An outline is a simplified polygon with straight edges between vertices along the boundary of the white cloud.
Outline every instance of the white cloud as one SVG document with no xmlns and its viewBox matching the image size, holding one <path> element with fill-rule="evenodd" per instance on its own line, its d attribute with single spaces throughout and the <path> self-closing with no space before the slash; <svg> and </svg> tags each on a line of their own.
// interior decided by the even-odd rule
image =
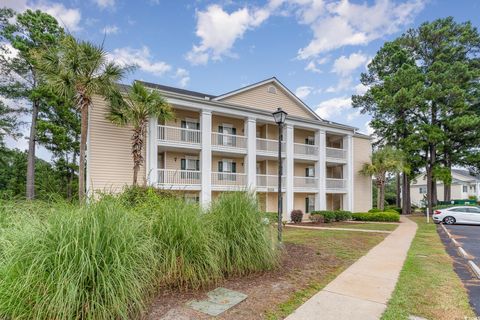
<svg viewBox="0 0 480 320">
<path fill-rule="evenodd" d="M 119 32 L 119 28 L 115 25 L 108 25 L 104 27 L 101 32 L 104 34 L 108 35 L 111 34 L 117 34 Z"/>
<path fill-rule="evenodd" d="M 193 64 L 206 64 L 210 59 L 214 60 L 218 60 L 225 56 L 234 56 L 231 51 L 236 40 L 242 38 L 246 31 L 258 27 L 269 17 L 272 12 L 279 4 L 277 1 L 272 1 L 263 8 L 250 8 L 244 7 L 230 13 L 224 11 L 222 7 L 216 4 L 208 6 L 205 11 L 197 11 L 197 18 L 196 35 L 201 39 L 200 44 L 193 46 L 190 52 L 186 53 L 186 59 Z"/>
<path fill-rule="evenodd" d="M 345 90 L 350 89 L 352 81 L 352 77 L 344 77 L 340 78 L 336 86 L 331 86 L 326 89 L 325 92 L 330 93 L 341 92 Z"/>
<path fill-rule="evenodd" d="M 370 125 L 370 121 L 368 121 L 364 124 L 364 128 L 360 130 L 362 131 L 369 135 L 370 135 L 374 134 L 374 130 Z"/>
<path fill-rule="evenodd" d="M 301 0 L 297 1 L 293 1 L 300 11 L 299 23 L 308 24 L 313 32 L 313 38 L 308 45 L 298 51 L 298 57 L 301 59 L 306 59 L 317 56 L 318 54 L 330 51 L 348 45 L 365 45 L 374 40 L 386 35 L 396 32 L 402 27 L 410 23 L 416 15 L 424 8 L 425 0 L 412 0 L 401 3 L 395 3 L 391 0 L 377 0 L 372 6 L 365 2 L 358 4 L 352 3 L 348 0 L 330 2 L 316 5 L 322 9 L 315 12 L 307 12 L 308 16 L 303 12 L 312 7 L 312 1 Z"/>
<path fill-rule="evenodd" d="M 295 94 L 298 98 L 303 99 L 307 98 L 309 96 L 313 89 L 313 87 L 307 86 L 300 86 L 295 90 Z"/>
<path fill-rule="evenodd" d="M 323 71 L 316 66 L 324 64 L 329 61 L 329 59 L 328 57 L 324 57 L 320 59 L 315 59 L 310 61 L 307 65 L 304 70 L 309 71 L 316 73 L 322 73 Z"/>
<path fill-rule="evenodd" d="M 154 61 L 151 56 L 149 48 L 144 46 L 139 49 L 135 49 L 128 47 L 114 49 L 109 55 L 110 59 L 122 65 L 131 65 L 133 62 L 141 70 L 155 75 L 160 76 L 171 70 L 172 67 L 168 64 L 162 61 Z"/>
<path fill-rule="evenodd" d="M 355 93 L 357 95 L 361 95 L 365 94 L 368 90 L 369 88 L 361 83 L 360 83 L 354 87 Z"/>
<path fill-rule="evenodd" d="M 340 114 L 344 111 L 351 108 L 351 97 L 337 97 L 322 102 L 317 106 L 316 113 L 322 118 L 327 119 Z"/>
<path fill-rule="evenodd" d="M 176 72 L 174 77 L 179 80 L 179 84 L 182 88 L 187 86 L 188 82 L 189 82 L 190 78 L 188 70 L 181 68 L 177 68 Z"/>
<path fill-rule="evenodd" d="M 55 3 L 47 1 L 28 2 L 25 0 L 3 0 L 2 5 L 6 7 L 11 8 L 18 12 L 22 12 L 28 9 L 34 10 L 38 9 L 47 13 L 51 15 L 57 19 L 60 25 L 61 25 L 71 32 L 75 32 L 81 30 L 80 22 L 81 20 L 81 13 L 79 9 L 68 8 L 64 5 L 60 3 Z"/>
<path fill-rule="evenodd" d="M 94 0 L 94 1 L 97 5 L 99 8 L 103 9 L 107 8 L 111 8 L 115 7 L 115 0 Z"/>
<path fill-rule="evenodd" d="M 344 77 L 349 75 L 358 68 L 366 63 L 368 59 L 366 55 L 365 55 L 360 52 L 350 54 L 347 58 L 346 56 L 342 56 L 336 59 L 333 64 L 332 72 L 336 73 Z"/>
</svg>

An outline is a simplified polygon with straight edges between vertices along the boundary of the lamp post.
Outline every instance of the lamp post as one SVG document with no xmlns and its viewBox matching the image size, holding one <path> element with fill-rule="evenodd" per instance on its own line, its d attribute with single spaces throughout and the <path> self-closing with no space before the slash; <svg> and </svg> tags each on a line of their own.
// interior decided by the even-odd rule
<svg viewBox="0 0 480 320">
<path fill-rule="evenodd" d="M 275 122 L 278 126 L 278 193 L 277 191 L 278 197 L 278 240 L 280 244 L 282 241 L 282 209 L 283 205 L 282 196 L 282 159 L 281 155 L 282 151 L 282 140 L 281 142 L 282 129 L 286 119 L 287 113 L 280 108 L 279 108 L 274 112 L 272 114 L 274 118 Z"/>
</svg>

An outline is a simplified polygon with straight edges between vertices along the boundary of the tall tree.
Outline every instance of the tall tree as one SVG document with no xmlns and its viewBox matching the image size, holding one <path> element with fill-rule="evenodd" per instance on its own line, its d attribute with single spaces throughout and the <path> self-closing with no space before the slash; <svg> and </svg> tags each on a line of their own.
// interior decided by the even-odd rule
<svg viewBox="0 0 480 320">
<path fill-rule="evenodd" d="M 80 201 L 83 201 L 85 197 L 85 165 L 86 147 L 88 127 L 88 116 L 94 95 L 99 95 L 105 98 L 113 96 L 118 89 L 117 82 L 122 79 L 130 68 L 128 67 L 122 67 L 108 60 L 106 51 L 101 47 L 88 42 L 76 40 L 73 36 L 68 35 L 62 38 L 60 48 L 54 48 L 46 52 L 41 60 L 40 67 L 42 73 L 45 77 L 52 90 L 61 97 L 68 98 L 74 93 L 76 107 L 79 111 L 81 115 L 81 122 L 79 170 L 79 186 L 78 193 Z"/>
<path fill-rule="evenodd" d="M 144 159 L 142 154 L 145 142 L 148 122 L 151 117 L 157 118 L 161 121 L 173 118 L 173 112 L 171 107 L 160 94 L 156 91 L 148 89 L 138 82 L 134 82 L 128 92 L 124 95 L 111 99 L 111 109 L 106 119 L 119 126 L 131 126 L 132 134 L 131 142 L 132 146 L 133 170 L 133 185 L 137 185 L 138 173 L 140 168 L 144 163 Z"/>
<path fill-rule="evenodd" d="M 26 192 L 27 199 L 33 199 L 35 195 L 35 158 L 37 122 L 39 111 L 43 103 L 41 89 L 43 84 L 37 68 L 37 51 L 55 47 L 58 43 L 58 39 L 63 35 L 63 30 L 52 16 L 39 10 L 35 11 L 28 10 L 21 14 L 16 14 L 12 9 L 2 8 L 0 12 L 0 39 L 2 43 L 0 50 L 0 71 L 2 75 L 0 82 L 0 94 L 4 97 L 18 101 L 25 100 L 31 104 L 31 119 L 29 139 Z"/>
<path fill-rule="evenodd" d="M 366 176 L 373 176 L 378 190 L 377 197 L 377 208 L 384 211 L 385 195 L 385 188 L 388 174 L 396 174 L 394 173 L 405 171 L 403 157 L 403 153 L 400 151 L 390 147 L 385 147 L 374 152 L 371 157 L 371 163 L 364 163 L 359 173 Z"/>
</svg>

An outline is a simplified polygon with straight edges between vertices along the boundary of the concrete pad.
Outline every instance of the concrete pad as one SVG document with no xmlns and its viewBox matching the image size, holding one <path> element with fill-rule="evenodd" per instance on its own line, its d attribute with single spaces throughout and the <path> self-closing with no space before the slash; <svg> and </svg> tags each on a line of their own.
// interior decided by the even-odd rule
<svg viewBox="0 0 480 320">
<path fill-rule="evenodd" d="M 316 302 L 315 303 L 305 304 L 298 308 L 296 311 L 286 318 L 286 320 L 313 320 L 315 319 L 330 320 L 346 319 L 365 320 L 377 319 L 381 317 L 384 309 L 384 305 L 379 303 L 350 297 L 324 291 L 321 291 L 311 298 Z"/>
<path fill-rule="evenodd" d="M 241 302 L 247 298 L 245 294 L 231 290 L 223 288 L 218 288 L 207 293 L 208 297 L 208 300 L 199 300 L 201 301 L 194 300 L 187 303 L 187 305 L 193 309 L 207 314 L 212 316 L 216 316 L 220 314 Z"/>
<path fill-rule="evenodd" d="M 378 245 L 370 250 L 366 255 L 357 261 L 331 282 L 321 291 L 308 300 L 286 319 L 290 320 L 319 319 L 350 320 L 354 319 L 367 320 L 379 319 L 384 311 L 394 289 L 412 241 L 416 233 L 418 225 L 402 215 L 400 225 Z"/>
</svg>

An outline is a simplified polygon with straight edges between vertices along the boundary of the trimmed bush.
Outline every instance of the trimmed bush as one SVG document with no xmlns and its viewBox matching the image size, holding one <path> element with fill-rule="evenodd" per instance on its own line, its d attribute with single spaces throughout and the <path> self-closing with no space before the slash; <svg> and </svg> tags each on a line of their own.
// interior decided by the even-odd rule
<svg viewBox="0 0 480 320">
<path fill-rule="evenodd" d="M 368 213 L 374 213 L 381 212 L 383 211 L 377 208 L 373 208 L 369 210 L 368 209 Z"/>
<path fill-rule="evenodd" d="M 291 220 L 296 224 L 301 223 L 303 218 L 303 212 L 300 210 L 292 210 L 291 215 Z"/>
<path fill-rule="evenodd" d="M 275 238 L 271 233 L 271 226 L 263 223 L 261 215 L 258 213 L 257 204 L 254 196 L 246 192 L 234 192 L 230 193 L 222 193 L 219 198 L 212 203 L 210 210 L 204 218 L 213 228 L 214 236 L 212 240 L 216 245 L 216 252 L 221 270 L 225 274 L 229 275 L 231 274 L 242 275 L 257 271 L 265 270 L 274 268 L 278 262 L 278 253 Z"/>
<path fill-rule="evenodd" d="M 335 217 L 336 221 L 344 221 L 352 219 L 352 214 L 350 211 L 338 210 L 333 212 L 335 213 Z"/>
<path fill-rule="evenodd" d="M 319 210 L 321 211 L 315 211 L 311 213 L 317 215 L 321 215 L 319 216 L 323 217 L 323 221 L 326 223 L 329 223 L 335 221 L 336 217 L 336 216 L 335 212 L 331 211 L 323 210 Z"/>
<path fill-rule="evenodd" d="M 369 221 L 388 222 L 399 222 L 400 218 L 399 214 L 395 212 L 370 212 L 368 213 L 354 213 L 352 214 L 352 218 L 357 221 Z"/>
<path fill-rule="evenodd" d="M 156 263 L 154 253 L 154 245 L 148 234 L 142 221 L 112 199 L 106 199 L 80 208 L 63 207 L 52 212 L 43 219 L 32 215 L 26 220 L 20 218 L 16 224 L 6 230 L 3 258 L 0 262 L 0 318 L 45 319 L 116 319 L 139 318 L 146 307 L 146 299 L 152 291 L 155 280 Z"/>
<path fill-rule="evenodd" d="M 314 223 L 320 223 L 324 222 L 323 216 L 320 214 L 313 212 L 311 213 L 310 214 L 309 219 Z"/>
<path fill-rule="evenodd" d="M 383 211 L 392 211 L 396 212 L 400 214 L 402 213 L 402 208 L 394 206 L 386 206 L 385 210 Z"/>
</svg>

